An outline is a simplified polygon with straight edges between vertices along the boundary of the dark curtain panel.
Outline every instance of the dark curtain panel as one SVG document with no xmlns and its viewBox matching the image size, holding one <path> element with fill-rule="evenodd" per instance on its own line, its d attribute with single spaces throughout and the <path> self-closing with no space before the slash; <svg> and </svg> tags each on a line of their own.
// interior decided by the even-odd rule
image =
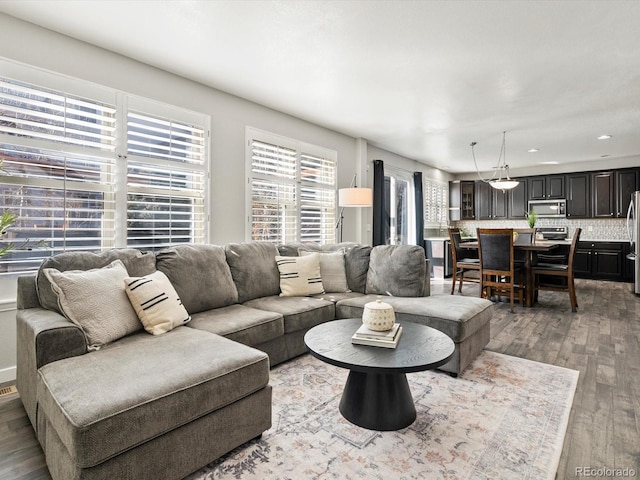
<svg viewBox="0 0 640 480">
<path fill-rule="evenodd" d="M 414 172 L 413 177 L 415 196 L 416 231 L 416 244 L 424 247 L 424 213 L 422 172 Z"/>
<path fill-rule="evenodd" d="M 373 246 L 386 244 L 385 228 L 388 228 L 388 220 L 385 216 L 385 200 L 384 165 L 382 160 L 373 160 L 373 227 L 372 244 Z"/>
</svg>

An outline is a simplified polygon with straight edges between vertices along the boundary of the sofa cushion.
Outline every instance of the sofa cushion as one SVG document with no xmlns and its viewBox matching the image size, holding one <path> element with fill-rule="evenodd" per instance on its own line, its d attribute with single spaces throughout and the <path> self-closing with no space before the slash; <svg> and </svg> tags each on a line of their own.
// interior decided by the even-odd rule
<svg viewBox="0 0 640 480">
<path fill-rule="evenodd" d="M 334 303 L 330 301 L 307 297 L 292 297 L 270 296 L 255 299 L 247 302 L 244 305 L 254 308 L 282 314 L 284 318 L 284 332 L 288 333 L 307 329 L 324 322 L 335 319 L 335 312 Z"/>
<path fill-rule="evenodd" d="M 232 243 L 225 246 L 226 257 L 238 294 L 238 302 L 242 303 L 256 298 L 273 295 L 278 295 L 280 291 L 280 277 L 275 258 L 278 254 L 278 249 L 274 244 L 267 242 L 248 242 L 244 243 Z"/>
<path fill-rule="evenodd" d="M 374 247 L 371 252 L 366 282 L 366 294 L 388 295 L 404 297 L 418 297 L 423 295 L 428 278 L 427 273 L 427 265 L 423 248 L 415 245 L 386 245 Z"/>
<path fill-rule="evenodd" d="M 95 466 L 109 458 L 225 406 L 265 387 L 269 379 L 268 357 L 265 353 L 219 336 L 183 326 L 159 336 L 140 333 L 125 338 L 98 351 L 48 364 L 39 370 L 38 387 L 39 406 L 79 467 Z"/>
<path fill-rule="evenodd" d="M 269 312 L 237 304 L 193 314 L 189 327 L 210 332 L 250 346 L 255 346 L 282 336 L 284 332 L 283 316 L 279 313 Z"/>
<path fill-rule="evenodd" d="M 53 268 L 62 272 L 69 270 L 88 270 L 104 267 L 117 259 L 121 260 L 130 276 L 142 276 L 152 273 L 156 270 L 156 264 L 155 255 L 151 252 L 144 252 L 130 248 L 113 249 L 98 253 L 88 252 L 67 252 L 56 255 L 44 260 L 39 269 L 36 280 L 38 297 L 41 307 L 61 313 L 59 308 L 57 295 L 52 291 L 50 282 L 42 272 L 46 268 Z"/>
<path fill-rule="evenodd" d="M 166 275 L 159 270 L 149 275 L 142 277 L 129 277 L 125 279 L 125 291 L 139 319 L 147 332 L 156 335 L 165 333 L 190 321 L 190 317 L 183 305 L 180 298 Z"/>
<path fill-rule="evenodd" d="M 61 272 L 53 268 L 44 268 L 43 273 L 50 283 L 53 290 L 58 295 L 58 305 L 65 317 L 79 327 L 84 333 L 89 350 L 97 350 L 107 344 L 139 330 L 142 326 L 125 292 L 125 279 L 129 276 L 121 260 L 115 260 L 103 268 L 87 270 L 69 270 Z"/>
<path fill-rule="evenodd" d="M 436 328 L 451 337 L 456 343 L 460 343 L 490 321 L 493 314 L 493 305 L 490 301 L 476 297 L 453 296 L 444 294 L 425 297 L 393 297 L 385 296 L 382 300 L 394 308 L 397 322 L 409 321 Z M 367 295 L 341 300 L 336 304 L 336 318 L 354 318 L 361 317 L 365 304 L 381 297 L 377 295 Z"/>
<path fill-rule="evenodd" d="M 324 292 L 320 269 L 319 253 L 313 252 L 308 255 L 299 257 L 283 256 L 276 256 L 276 263 L 279 271 L 280 279 L 280 288 L 282 296 L 304 296 L 316 294 Z"/>
<path fill-rule="evenodd" d="M 336 251 L 316 253 L 319 257 L 320 271 L 324 292 L 348 292 L 349 288 L 347 282 L 344 255 L 343 249 Z M 302 250 L 300 250 L 300 256 L 307 256 L 315 253 Z"/>
<path fill-rule="evenodd" d="M 347 280 L 350 291 L 357 292 L 364 294 L 366 289 L 366 285 L 367 273 L 369 269 L 370 255 L 373 247 L 361 245 L 357 245 L 349 247 L 345 251 L 345 264 Z"/>
<path fill-rule="evenodd" d="M 222 246 L 198 244 L 199 245 L 180 245 L 163 250 L 157 253 L 157 269 L 165 273 L 171 282 L 188 312 L 192 314 L 236 303 L 238 299 L 238 293 L 226 260 L 225 250 Z"/>
</svg>

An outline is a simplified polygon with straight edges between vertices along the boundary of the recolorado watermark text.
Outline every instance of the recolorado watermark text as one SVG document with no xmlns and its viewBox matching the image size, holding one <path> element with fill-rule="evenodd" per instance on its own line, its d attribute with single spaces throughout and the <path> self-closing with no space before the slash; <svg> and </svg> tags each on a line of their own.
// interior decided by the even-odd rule
<svg viewBox="0 0 640 480">
<path fill-rule="evenodd" d="M 637 473 L 636 469 L 627 467 L 627 468 L 594 467 L 589 466 L 582 467 L 575 467 L 575 473 L 576 477 L 585 477 L 598 478 L 609 477 L 607 478 L 617 477 L 621 478 L 628 477 L 636 477 Z"/>
</svg>

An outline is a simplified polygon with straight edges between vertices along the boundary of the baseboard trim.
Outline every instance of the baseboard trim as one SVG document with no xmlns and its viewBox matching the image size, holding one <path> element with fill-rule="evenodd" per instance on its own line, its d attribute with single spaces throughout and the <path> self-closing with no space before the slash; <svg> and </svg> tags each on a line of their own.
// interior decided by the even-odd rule
<svg viewBox="0 0 640 480">
<path fill-rule="evenodd" d="M 6 368 L 0 370 L 0 384 L 6 383 L 9 382 L 14 382 L 16 379 L 16 368 L 15 366 L 13 367 Z"/>
</svg>

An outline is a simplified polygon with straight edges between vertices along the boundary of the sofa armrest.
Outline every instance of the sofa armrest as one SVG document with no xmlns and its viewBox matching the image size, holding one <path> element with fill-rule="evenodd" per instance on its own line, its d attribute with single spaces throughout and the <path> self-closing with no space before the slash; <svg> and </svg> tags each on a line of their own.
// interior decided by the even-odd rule
<svg viewBox="0 0 640 480">
<path fill-rule="evenodd" d="M 40 305 L 37 293 L 36 280 L 36 275 L 30 276 L 22 276 L 17 278 L 17 309 L 24 309 L 40 307 Z"/>
<path fill-rule="evenodd" d="M 56 312 L 43 309 L 39 308 L 18 309 L 16 317 L 17 326 L 17 366 L 16 381 L 20 396 L 34 428 L 36 428 L 36 389 L 37 371 L 42 366 L 60 359 L 81 355 L 87 352 L 86 341 L 83 332 L 78 327 Z"/>
</svg>

